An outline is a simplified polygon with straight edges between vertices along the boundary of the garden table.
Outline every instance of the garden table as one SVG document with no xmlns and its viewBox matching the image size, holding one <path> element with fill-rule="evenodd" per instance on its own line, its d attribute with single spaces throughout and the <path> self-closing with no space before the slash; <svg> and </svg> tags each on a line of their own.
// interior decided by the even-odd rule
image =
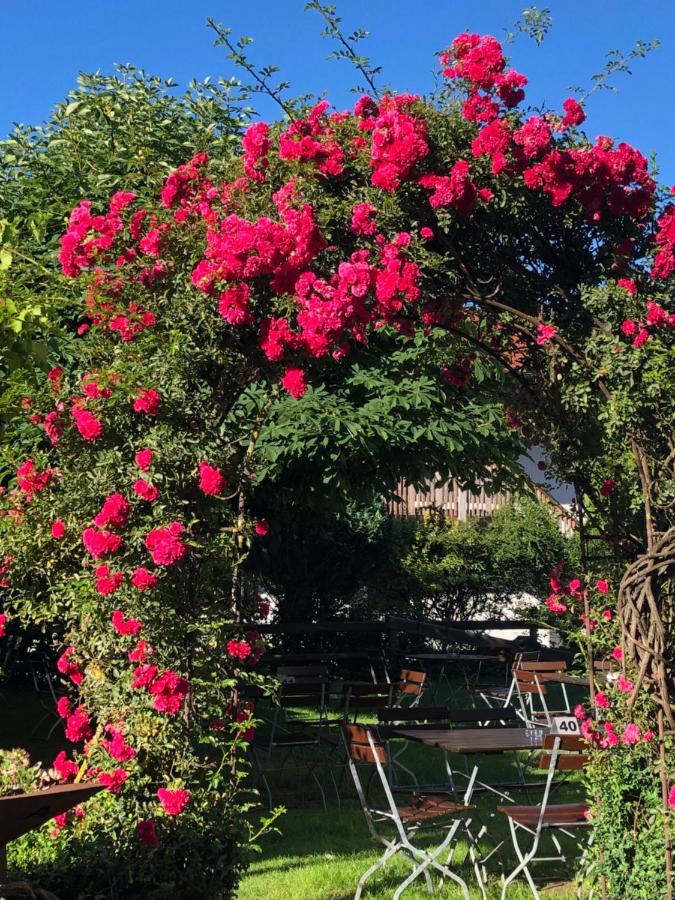
<svg viewBox="0 0 675 900">
<path fill-rule="evenodd" d="M 541 673 L 537 675 L 540 682 L 551 682 L 560 684 L 581 686 L 582 687 L 590 687 L 590 678 L 587 676 L 578 676 L 561 673 L 555 673 L 549 674 Z"/>
<path fill-rule="evenodd" d="M 263 664 L 277 664 L 296 663 L 300 664 L 346 662 L 365 662 L 370 670 L 372 681 L 377 682 L 374 664 L 385 666 L 383 654 L 379 651 L 341 652 L 320 651 L 312 652 L 301 651 L 296 653 L 267 653 L 260 659 Z"/>
<path fill-rule="evenodd" d="M 393 727 L 394 735 L 410 740 L 415 740 L 430 746 L 441 749 L 446 752 L 467 755 L 537 749 L 541 749 L 546 730 L 537 728 L 467 728 L 455 729 L 447 728 L 429 729 L 405 728 Z"/>
<path fill-rule="evenodd" d="M 540 682 L 550 682 L 568 685 L 573 685 L 590 688 L 590 678 L 587 676 L 577 676 L 560 672 L 561 673 L 538 673 L 538 678 Z M 607 673 L 603 672 L 596 672 L 593 679 L 598 682 L 607 682 Z"/>
<path fill-rule="evenodd" d="M 474 791 L 478 786 L 512 803 L 514 798 L 499 788 L 526 787 L 517 753 L 522 750 L 542 749 L 546 730 L 537 728 L 517 728 L 505 727 L 483 728 L 440 728 L 436 729 L 398 728 L 394 726 L 390 732 L 392 736 L 396 736 L 442 750 L 449 783 L 442 788 L 457 794 L 456 777 L 465 778 L 467 786 L 462 799 L 463 803 L 470 804 Z M 475 760 L 469 771 L 468 756 L 481 756 L 487 754 L 499 754 L 514 751 L 520 778 L 516 783 L 489 784 L 478 779 L 480 760 Z M 492 847 L 478 862 L 485 878 L 485 865 L 494 854 L 499 854 L 503 841 L 496 841 L 489 834 L 488 824 L 477 809 L 474 814 L 479 827 L 473 838 L 475 843 L 488 836 Z M 463 755 L 467 764 L 467 771 L 452 770 L 449 759 L 451 753 Z M 421 790 L 438 790 L 437 786 L 424 786 Z"/>
<path fill-rule="evenodd" d="M 446 653 L 438 651 L 426 651 L 422 652 L 410 652 L 401 655 L 405 659 L 412 659 L 425 661 L 470 661 L 481 662 L 497 660 L 501 661 L 500 655 L 496 654 L 487 654 L 465 653 Z"/>
<path fill-rule="evenodd" d="M 479 762 L 474 762 L 472 773 L 452 770 L 449 760 L 450 753 L 471 756 L 541 749 L 547 730 L 539 728 L 513 728 L 509 727 L 473 728 L 410 728 L 393 726 L 390 731 L 390 736 L 418 742 L 443 751 L 448 780 L 449 790 L 456 791 L 455 776 L 466 778 L 471 786 L 478 785 L 510 801 L 512 797 L 498 789 L 504 787 L 524 787 L 525 783 L 521 773 L 521 779 L 515 783 L 488 784 L 477 779 Z M 471 797 L 465 797 L 464 802 L 470 803 Z M 520 766 L 516 755 L 519 772 Z"/>
</svg>

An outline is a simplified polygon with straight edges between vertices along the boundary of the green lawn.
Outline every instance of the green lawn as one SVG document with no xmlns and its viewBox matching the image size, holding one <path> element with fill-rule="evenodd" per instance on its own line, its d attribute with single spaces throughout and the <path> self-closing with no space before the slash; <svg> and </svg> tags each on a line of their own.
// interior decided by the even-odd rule
<svg viewBox="0 0 675 900">
<path fill-rule="evenodd" d="M 312 810 L 291 810 L 280 821 L 282 834 L 264 838 L 261 854 L 253 863 L 238 892 L 238 900 L 345 900 L 353 897 L 360 875 L 380 854 L 371 842 L 360 809 L 337 810 L 332 808 L 327 812 Z M 391 898 L 396 887 L 411 870 L 405 863 L 397 861 L 389 864 L 386 870 L 373 876 L 366 886 L 363 898 Z M 573 885 L 563 885 L 558 878 L 544 891 L 544 895 L 554 897 L 558 900 L 571 900 L 575 895 Z M 524 882 L 513 885 L 508 896 L 514 900 L 531 900 L 532 895 Z M 413 899 L 429 897 L 420 878 L 403 896 Z M 437 890 L 436 897 L 461 898 L 460 892 L 446 882 L 442 890 Z M 459 871 L 467 879 L 473 897 L 480 898 L 480 893 L 472 886 L 468 869 L 461 867 Z M 496 878 L 491 884 L 489 896 L 496 899 L 501 895 Z"/>
<path fill-rule="evenodd" d="M 342 805 L 338 808 L 326 765 L 319 771 L 329 802 L 328 812 L 322 809 L 317 788 L 302 769 L 275 772 L 271 778 L 274 804 L 285 804 L 288 810 L 278 821 L 279 831 L 261 838 L 261 847 L 239 889 L 237 900 L 345 900 L 352 897 L 361 874 L 379 857 L 381 850 L 371 839 L 348 772 L 341 786 Z M 500 801 L 488 792 L 474 796 L 481 820 L 487 823 L 492 839 L 506 841 L 501 852 L 507 871 L 511 871 L 516 863 L 504 815 L 497 813 L 495 807 Z M 563 900 L 575 897 L 574 866 L 542 863 L 532 869 L 545 896 Z M 438 783 L 443 778 L 441 751 L 410 743 L 402 760 L 423 781 Z M 363 898 L 391 898 L 396 887 L 411 870 L 405 860 L 395 859 L 368 881 Z M 510 781 L 517 775 L 513 754 L 481 758 L 480 778 Z M 569 782 L 557 789 L 556 802 L 580 798 L 578 784 Z M 501 891 L 498 865 L 492 860 L 488 896 L 498 898 Z M 514 900 L 523 900 L 532 896 L 523 880 L 512 885 L 508 896 Z M 536 803 L 541 795 L 539 786 L 515 794 L 519 803 Z M 448 881 L 440 888 L 435 878 L 436 896 L 451 898 L 461 897 L 461 893 Z M 429 897 L 422 878 L 405 891 L 405 898 Z M 480 897 L 470 868 L 461 864 L 458 870 L 470 888 L 472 897 Z M 526 780 L 541 783 L 545 773 L 530 767 Z M 466 855 L 466 845 L 459 845 L 458 862 Z M 462 767 L 463 759 L 453 759 L 453 766 Z"/>
</svg>

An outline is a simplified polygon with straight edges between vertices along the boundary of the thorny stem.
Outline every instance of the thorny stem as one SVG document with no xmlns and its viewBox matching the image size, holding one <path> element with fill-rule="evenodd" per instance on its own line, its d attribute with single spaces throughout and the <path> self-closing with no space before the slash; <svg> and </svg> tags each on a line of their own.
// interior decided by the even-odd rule
<svg viewBox="0 0 675 900">
<path fill-rule="evenodd" d="M 270 86 L 265 76 L 260 74 L 256 68 L 249 61 L 239 48 L 230 39 L 229 30 L 222 27 L 209 17 L 206 24 L 217 34 L 216 45 L 224 45 L 230 52 L 230 58 L 240 67 L 245 69 L 258 86 L 260 91 L 268 95 L 283 111 L 291 120 L 295 120 L 295 112 L 292 106 L 286 103 L 281 97 L 278 91 Z"/>
</svg>

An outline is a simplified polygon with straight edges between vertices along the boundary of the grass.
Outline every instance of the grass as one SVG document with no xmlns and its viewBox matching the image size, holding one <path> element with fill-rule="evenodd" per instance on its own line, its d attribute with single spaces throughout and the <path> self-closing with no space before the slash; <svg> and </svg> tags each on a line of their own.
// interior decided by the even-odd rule
<svg viewBox="0 0 675 900">
<path fill-rule="evenodd" d="M 237 900 L 346 900 L 353 897 L 359 877 L 380 855 L 380 847 L 372 841 L 347 772 L 340 789 L 342 801 L 339 808 L 325 766 L 320 776 L 328 797 L 329 809 L 324 811 L 315 785 L 301 770 L 288 768 L 271 776 L 274 803 L 285 804 L 288 810 L 278 821 L 278 831 L 266 834 L 260 839 L 260 848 L 239 888 Z M 49 716 L 43 720 L 49 698 L 30 689 L 0 687 L 0 713 L 2 717 L 0 749 L 21 746 L 29 750 L 33 760 L 49 764 L 64 743 L 62 731 L 58 727 L 49 739 L 47 734 L 54 719 Z M 410 743 L 402 760 L 424 781 L 439 781 L 442 776 L 442 756 L 437 750 Z M 396 859 L 370 879 L 364 892 L 364 900 L 391 898 L 395 889 L 410 870 L 404 860 Z M 546 871 L 546 864 L 541 865 L 534 871 L 538 884 L 548 882 L 543 895 L 558 900 L 571 900 L 575 895 L 571 880 L 575 872 L 562 868 Z M 476 800 L 479 813 L 496 840 L 509 839 L 504 815 L 495 814 L 496 798 L 481 793 Z M 512 756 L 482 757 L 480 775 L 487 780 L 512 780 L 516 772 Z M 426 699 L 426 703 L 468 705 L 459 687 L 455 687 L 451 699 L 446 692 Z M 516 882 L 509 891 L 509 900 L 529 900 L 531 894 L 524 882 Z M 429 896 L 421 879 L 404 892 L 406 900 Z M 462 896 L 448 881 L 440 890 L 435 878 L 436 897 L 456 898 Z M 488 887 L 491 900 L 500 896 L 499 876 L 494 866 Z M 579 795 L 578 787 L 572 784 L 560 789 L 557 800 L 576 799 Z M 463 865 L 459 870 L 472 890 L 472 898 L 480 896 L 473 884 L 470 870 Z M 509 843 L 503 859 L 509 872 L 516 863 Z M 538 802 L 535 789 L 528 797 L 521 793 L 519 802 Z M 542 772 L 528 770 L 528 780 L 542 777 Z M 460 859 L 467 849 L 460 846 Z M 461 760 L 453 760 L 453 766 L 461 765 Z"/>
<path fill-rule="evenodd" d="M 262 836 L 260 849 L 239 888 L 238 900 L 346 900 L 353 897 L 360 876 L 380 855 L 382 848 L 371 839 L 348 772 L 339 791 L 343 802 L 338 808 L 326 766 L 320 776 L 328 799 L 328 811 L 322 809 L 317 788 L 301 769 L 288 768 L 274 773 L 271 780 L 274 804 L 286 804 L 288 810 L 278 821 L 279 831 Z M 511 871 L 516 864 L 505 816 L 496 812 L 497 798 L 486 792 L 474 796 L 478 814 L 495 841 L 507 841 L 501 851 L 506 870 Z M 564 900 L 575 897 L 574 870 L 557 863 L 540 863 L 532 870 L 544 896 Z M 440 752 L 411 742 L 402 759 L 421 781 L 438 782 L 442 779 L 442 756 Z M 363 893 L 364 900 L 391 898 L 396 888 L 411 870 L 403 859 L 396 858 L 369 880 Z M 513 754 L 482 758 L 479 776 L 488 782 L 515 780 L 516 769 Z M 497 899 L 502 894 L 498 867 L 493 860 L 489 877 L 488 897 Z M 557 789 L 556 802 L 579 799 L 579 786 L 570 781 Z M 516 881 L 509 889 L 509 900 L 524 900 L 533 897 L 524 881 Z M 441 888 L 434 878 L 435 896 L 458 899 L 462 893 L 448 881 Z M 406 889 L 405 898 L 429 897 L 422 878 Z M 472 897 L 480 897 L 469 866 L 460 865 L 458 870 L 469 886 Z M 519 803 L 536 803 L 542 795 L 538 787 L 517 793 Z M 546 773 L 529 767 L 526 780 L 541 783 Z M 466 844 L 459 844 L 458 861 L 466 854 Z M 462 768 L 462 758 L 452 759 L 453 767 Z M 447 697 L 435 697 L 434 702 L 442 703 Z M 547 856 L 548 843 L 541 852 Z M 393 744 L 395 751 L 403 745 Z"/>
</svg>

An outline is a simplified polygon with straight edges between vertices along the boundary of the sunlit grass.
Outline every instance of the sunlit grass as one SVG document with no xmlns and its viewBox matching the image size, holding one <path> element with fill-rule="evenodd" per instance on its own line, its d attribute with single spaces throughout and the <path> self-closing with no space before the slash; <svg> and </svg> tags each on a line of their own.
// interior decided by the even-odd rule
<svg viewBox="0 0 675 900">
<path fill-rule="evenodd" d="M 344 776 L 340 787 L 341 805 L 338 809 L 327 761 L 318 773 L 330 804 L 327 812 L 321 807 L 318 790 L 303 768 L 286 768 L 271 775 L 273 803 L 285 804 L 289 809 L 278 822 L 279 832 L 262 837 L 261 847 L 239 889 L 238 900 L 344 900 L 353 897 L 360 875 L 380 856 L 381 847 L 373 842 L 352 788 L 349 772 Z M 482 793 L 474 797 L 481 820 L 486 823 L 492 841 L 506 841 L 501 852 L 506 871 L 511 871 L 516 861 L 510 842 L 505 816 L 495 811 L 499 800 L 493 795 Z M 544 895 L 564 900 L 575 896 L 573 867 L 560 864 L 542 863 L 532 869 Z M 402 759 L 422 781 L 439 782 L 443 776 L 441 751 L 410 743 Z M 391 898 L 396 888 L 410 871 L 408 863 L 397 857 L 368 881 L 363 898 Z M 513 754 L 481 758 L 480 777 L 489 781 L 515 781 L 516 769 Z M 537 786 L 517 794 L 517 803 L 536 803 L 541 795 L 540 789 L 545 773 L 530 767 L 526 774 Z M 490 866 L 488 897 L 501 897 L 500 870 L 494 858 Z M 580 797 L 578 784 L 571 782 L 561 786 L 554 798 L 558 803 Z M 434 878 L 435 896 L 450 898 L 461 897 L 461 892 L 448 881 L 443 886 Z M 525 882 L 516 882 L 510 888 L 508 897 L 517 900 L 533 897 Z M 480 897 L 470 867 L 459 864 L 458 872 L 469 885 L 472 897 Z M 405 891 L 405 898 L 429 897 L 422 878 Z M 456 858 L 460 863 L 466 852 L 466 847 L 460 844 Z M 463 768 L 464 760 L 453 758 L 453 766 Z M 442 703 L 447 697 L 439 696 L 433 702 Z M 342 770 L 333 768 L 338 781 Z M 437 844 L 443 838 L 437 833 Z"/>
</svg>

